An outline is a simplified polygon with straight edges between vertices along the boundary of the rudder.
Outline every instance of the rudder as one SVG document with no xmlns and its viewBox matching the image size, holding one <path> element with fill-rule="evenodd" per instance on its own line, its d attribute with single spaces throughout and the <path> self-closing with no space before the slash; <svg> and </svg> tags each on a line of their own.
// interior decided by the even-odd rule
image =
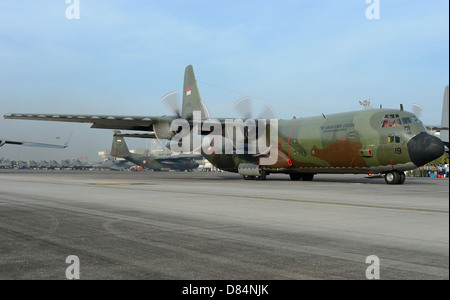
<svg viewBox="0 0 450 300">
<path fill-rule="evenodd" d="M 206 118 L 206 116 L 201 99 L 192 65 L 186 66 L 184 80 L 183 93 L 182 108 L 182 112 L 181 117 L 188 119 L 193 119 L 193 111 L 201 111 L 202 118 Z"/>
<path fill-rule="evenodd" d="M 111 150 L 111 155 L 117 157 L 127 157 L 131 155 L 123 137 L 121 135 L 120 137 L 120 132 L 115 132 L 115 133 L 113 137 L 113 142 Z"/>
</svg>

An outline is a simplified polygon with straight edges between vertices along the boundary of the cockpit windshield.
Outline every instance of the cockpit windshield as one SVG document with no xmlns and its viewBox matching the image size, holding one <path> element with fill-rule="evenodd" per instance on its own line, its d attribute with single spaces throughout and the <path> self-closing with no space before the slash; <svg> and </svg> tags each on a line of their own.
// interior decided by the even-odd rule
<svg viewBox="0 0 450 300">
<path fill-rule="evenodd" d="M 385 115 L 381 123 L 381 127 L 384 128 L 392 127 L 396 127 L 404 125 L 407 126 L 411 124 L 421 123 L 421 122 L 418 118 L 414 116 L 400 117 L 399 114 L 389 114 Z"/>
</svg>

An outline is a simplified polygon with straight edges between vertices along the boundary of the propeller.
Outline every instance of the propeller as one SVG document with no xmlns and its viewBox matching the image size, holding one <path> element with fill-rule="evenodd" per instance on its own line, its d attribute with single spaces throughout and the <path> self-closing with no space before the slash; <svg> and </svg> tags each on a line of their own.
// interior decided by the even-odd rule
<svg viewBox="0 0 450 300">
<path fill-rule="evenodd" d="M 245 126 L 249 124 L 243 124 L 245 127 L 240 132 L 236 131 L 236 138 L 244 138 L 245 140 L 253 138 L 257 138 L 258 131 L 257 127 L 259 119 L 267 120 L 278 119 L 274 111 L 270 105 L 266 104 L 259 114 L 256 118 L 254 117 L 252 101 L 251 97 L 245 97 L 238 100 L 233 104 L 233 108 L 235 112 L 239 115 L 244 122 L 248 120 L 254 120 L 256 126 L 252 129 Z M 232 132 L 227 131 L 227 135 L 226 140 L 233 145 L 236 150 L 243 150 L 236 145 L 231 137 L 233 136 Z M 245 145 L 241 145 L 245 147 Z"/>
<path fill-rule="evenodd" d="M 420 119 L 423 112 L 423 106 L 420 105 L 416 103 L 413 103 L 412 106 L 412 111 L 415 116 L 419 119 Z"/>
<path fill-rule="evenodd" d="M 252 118 L 254 118 L 253 116 L 252 99 L 249 97 L 245 97 L 238 100 L 233 104 L 233 108 L 244 120 Z M 277 119 L 277 117 L 272 107 L 268 104 L 266 104 L 256 119 Z"/>
<path fill-rule="evenodd" d="M 177 94 L 176 90 L 165 95 L 161 98 L 161 101 L 169 108 L 171 112 L 179 118 L 181 117 L 181 113 L 180 102 L 178 96 L 178 92 Z"/>
<path fill-rule="evenodd" d="M 161 98 L 161 100 L 177 118 L 183 118 L 182 114 L 182 110 L 180 107 L 181 100 L 180 102 L 179 99 L 178 92 L 174 91 L 169 93 L 168 93 Z M 210 115 L 209 110 L 205 103 L 201 101 L 202 106 L 204 115 L 202 113 L 202 117 L 208 119 L 210 118 Z"/>
</svg>

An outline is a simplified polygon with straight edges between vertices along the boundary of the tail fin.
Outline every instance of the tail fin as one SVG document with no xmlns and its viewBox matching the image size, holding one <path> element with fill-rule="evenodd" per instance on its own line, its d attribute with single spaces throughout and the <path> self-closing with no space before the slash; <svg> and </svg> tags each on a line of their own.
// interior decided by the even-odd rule
<svg viewBox="0 0 450 300">
<path fill-rule="evenodd" d="M 442 127 L 440 134 L 440 137 L 446 146 L 450 145 L 449 144 L 449 86 L 446 86 L 444 93 L 444 97 L 442 111 L 441 127 Z"/>
<path fill-rule="evenodd" d="M 182 112 L 181 117 L 188 119 L 193 119 L 193 111 L 201 111 L 202 115 L 202 118 L 206 118 L 205 110 L 204 110 L 197 84 L 192 65 L 188 65 L 185 70 L 184 83 L 183 91 Z"/>
<path fill-rule="evenodd" d="M 131 155 L 123 137 L 120 135 L 120 131 L 116 131 L 113 137 L 113 142 L 111 150 L 111 155 L 117 157 L 126 157 L 131 156 Z"/>
</svg>

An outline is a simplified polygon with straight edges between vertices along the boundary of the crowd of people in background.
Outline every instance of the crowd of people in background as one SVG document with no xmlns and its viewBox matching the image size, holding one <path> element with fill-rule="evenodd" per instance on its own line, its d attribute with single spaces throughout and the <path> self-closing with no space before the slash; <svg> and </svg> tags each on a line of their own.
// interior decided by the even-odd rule
<svg viewBox="0 0 450 300">
<path fill-rule="evenodd" d="M 448 178 L 449 176 L 449 165 L 448 163 L 446 164 L 442 164 L 434 165 L 428 164 L 424 166 L 417 169 L 413 170 L 407 172 L 407 175 L 411 176 L 420 177 L 427 177 L 444 178 Z"/>
</svg>

